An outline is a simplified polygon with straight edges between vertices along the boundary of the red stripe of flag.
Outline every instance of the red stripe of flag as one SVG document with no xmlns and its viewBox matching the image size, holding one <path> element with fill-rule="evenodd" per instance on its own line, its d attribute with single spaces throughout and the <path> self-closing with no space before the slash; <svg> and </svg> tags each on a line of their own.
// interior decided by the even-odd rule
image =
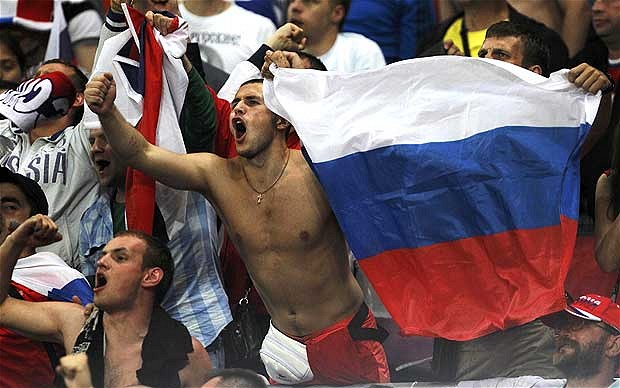
<svg viewBox="0 0 620 388">
<path fill-rule="evenodd" d="M 145 67 L 144 71 L 145 77 L 148 73 L 148 79 L 144 83 L 144 95 L 143 114 L 137 129 L 149 143 L 155 144 L 160 105 L 163 80 L 162 72 L 163 60 L 163 52 L 155 38 L 152 27 L 147 24 L 144 33 L 143 55 Z M 135 169 L 128 167 L 126 185 L 126 212 L 128 229 L 136 229 L 152 235 L 155 205 L 155 183 L 154 179 Z M 144 20 L 144 16 L 134 9 L 129 8 L 132 21 L 137 31 L 140 31 L 140 26 Z"/>
<path fill-rule="evenodd" d="M 572 257 L 577 225 L 575 220 L 561 216 L 559 225 L 526 230 L 514 230 L 487 236 L 478 236 L 419 248 L 392 250 L 358 262 L 404 335 L 438 336 L 453 340 L 470 340 L 499 330 L 529 322 L 543 315 L 561 310 L 565 305 L 563 294 L 564 283 Z"/>
<path fill-rule="evenodd" d="M 16 12 L 16 16 L 25 19 L 40 22 L 50 22 L 52 19 L 53 4 L 54 6 L 53 0 L 36 0 L 36 6 L 32 0 L 19 0 L 17 3 Z"/>
</svg>

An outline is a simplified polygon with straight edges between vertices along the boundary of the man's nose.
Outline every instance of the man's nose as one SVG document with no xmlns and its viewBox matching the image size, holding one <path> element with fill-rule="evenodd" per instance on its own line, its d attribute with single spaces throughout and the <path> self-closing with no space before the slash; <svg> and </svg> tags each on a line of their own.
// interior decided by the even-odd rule
<svg viewBox="0 0 620 388">
<path fill-rule="evenodd" d="M 94 152 L 102 152 L 105 145 L 104 142 L 100 139 L 95 139 L 91 147 L 91 151 Z"/>
<path fill-rule="evenodd" d="M 301 12 L 301 8 L 302 2 L 299 0 L 292 0 L 289 5 L 289 11 L 292 12 L 298 13 Z"/>
</svg>

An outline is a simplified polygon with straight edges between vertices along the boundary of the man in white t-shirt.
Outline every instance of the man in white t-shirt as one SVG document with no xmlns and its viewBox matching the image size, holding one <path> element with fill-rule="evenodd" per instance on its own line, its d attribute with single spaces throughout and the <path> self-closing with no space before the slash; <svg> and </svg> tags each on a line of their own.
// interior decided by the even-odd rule
<svg viewBox="0 0 620 388">
<path fill-rule="evenodd" d="M 245 60 L 271 35 L 275 32 L 275 26 L 269 19 L 241 8 L 229 0 L 187 0 L 178 6 L 182 17 L 187 21 L 190 27 L 191 42 L 197 42 L 199 46 L 202 60 L 229 73 L 234 69 L 235 65 Z"/>
<path fill-rule="evenodd" d="M 340 32 L 350 4 L 350 0 L 316 0 L 311 2 L 306 0 L 291 0 L 288 7 L 287 14 L 288 21 L 294 23 L 303 29 L 307 39 L 305 51 L 318 57 L 325 65 L 328 70 L 347 72 L 351 72 L 379 68 L 385 65 L 385 60 L 379 46 L 373 41 L 359 34 L 347 32 Z"/>
</svg>

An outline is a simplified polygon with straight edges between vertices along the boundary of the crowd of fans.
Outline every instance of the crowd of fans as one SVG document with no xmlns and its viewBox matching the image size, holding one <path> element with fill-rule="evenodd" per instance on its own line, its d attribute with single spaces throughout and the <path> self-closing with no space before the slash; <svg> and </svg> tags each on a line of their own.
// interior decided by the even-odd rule
<svg viewBox="0 0 620 388">
<path fill-rule="evenodd" d="M 558 69 L 569 69 L 568 80 L 589 93 L 602 95 L 596 118 L 582 147 L 578 245 L 593 240 L 585 258 L 609 273 L 620 271 L 620 87 L 620 0 L 243 0 L 87 0 L 62 2 L 73 58 L 44 58 L 48 34 L 14 25 L 0 25 L 0 101 L 23 99 L 26 109 L 0 110 L 0 337 L 0 386 L 35 387 L 64 383 L 68 386 L 265 386 L 269 383 L 338 385 L 394 382 L 394 367 L 381 343 L 388 333 L 379 327 L 354 274 L 347 243 L 318 181 L 302 155 L 300 141 L 290 123 L 269 111 L 264 104 L 262 78 L 270 78 L 269 65 L 346 73 L 382 68 L 387 64 L 418 57 L 453 55 L 486 58 L 507 62 L 546 77 Z M 620 307 L 615 299 L 619 288 L 603 290 L 594 283 L 578 299 L 568 299 L 565 311 L 469 341 L 434 340 L 432 371 L 422 379 L 450 384 L 477 381 L 482 386 L 620 387 Z M 128 32 L 125 4 L 138 10 L 161 37 L 174 37 L 163 49 L 173 51 L 180 40 L 183 52 L 170 62 L 167 75 L 182 74 L 188 83 L 181 93 L 172 87 L 169 108 L 163 101 L 158 115 L 180 131 L 171 153 L 148 142 L 134 127 L 144 127 L 147 115 L 131 110 L 132 87 L 148 93 L 152 73 L 143 74 L 142 85 L 112 76 L 112 58 L 104 45 Z M 20 260 L 55 260 L 59 258 L 93 289 L 79 297 L 59 302 L 16 278 Z M 131 185 L 150 187 L 157 198 L 151 216 L 130 211 L 136 202 Z M 144 70 L 138 47 L 130 42 L 119 50 L 126 75 Z M 136 218 L 150 233 L 130 230 Z M 48 88 L 50 96 L 40 101 L 32 96 Z M 159 181 L 150 186 L 141 172 Z M 73 290 L 60 283 L 52 289 Z"/>
</svg>

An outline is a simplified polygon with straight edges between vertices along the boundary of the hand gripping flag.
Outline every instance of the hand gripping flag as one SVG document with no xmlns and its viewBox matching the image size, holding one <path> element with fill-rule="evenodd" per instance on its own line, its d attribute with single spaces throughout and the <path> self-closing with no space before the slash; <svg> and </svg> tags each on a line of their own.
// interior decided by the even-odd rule
<svg viewBox="0 0 620 388">
<path fill-rule="evenodd" d="M 352 250 L 364 272 L 404 334 L 411 335 L 439 336 L 455 340 L 467 340 L 523 323 L 564 308 L 563 287 L 576 237 L 579 190 L 579 149 L 596 114 L 600 96 L 587 95 L 566 80 L 566 71 L 552 74 L 550 80 L 510 64 L 472 58 L 436 57 L 400 62 L 378 70 L 353 74 L 284 69 L 276 69 L 274 81 L 265 83 L 265 100 L 270 109 L 290 121 L 300 136 L 310 162 L 325 191 Z"/>
<path fill-rule="evenodd" d="M 148 142 L 178 153 L 186 152 L 178 122 L 188 84 L 188 78 L 180 59 L 185 51 L 188 34 L 187 23 L 177 18 L 175 22 L 177 29 L 166 36 L 162 36 L 147 23 L 143 15 L 134 9 L 122 4 L 129 29 L 105 41 L 92 73 L 111 72 L 117 85 L 117 95 L 115 103 L 125 118 L 141 132 Z M 168 237 L 172 239 L 184 224 L 187 199 L 187 192 L 171 189 L 155 181 L 139 171 L 129 168 L 127 174 L 126 207 L 127 227 L 152 233 L 155 204 L 156 200 L 166 225 Z M 100 125 L 97 117 L 86 108 L 83 121 L 87 129 Z"/>
</svg>

